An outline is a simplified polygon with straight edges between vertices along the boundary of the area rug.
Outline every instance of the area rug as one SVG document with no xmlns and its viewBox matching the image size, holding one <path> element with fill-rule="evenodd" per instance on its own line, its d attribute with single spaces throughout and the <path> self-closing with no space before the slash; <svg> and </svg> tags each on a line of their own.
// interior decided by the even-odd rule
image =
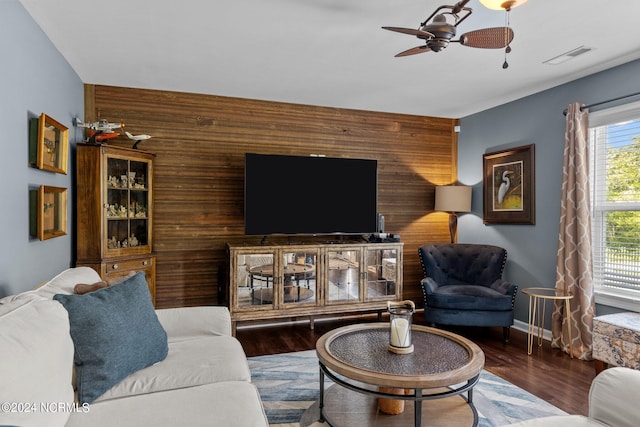
<svg viewBox="0 0 640 427">
<path fill-rule="evenodd" d="M 298 427 L 303 413 L 319 399 L 319 370 L 315 350 L 248 358 L 253 382 L 258 388 L 271 427 Z M 507 425 L 518 421 L 550 415 L 565 415 L 566 413 L 543 400 L 486 371 L 482 371 L 479 383 L 474 387 L 473 398 L 479 417 L 478 427 L 494 427 Z M 326 381 L 327 388 L 331 382 Z"/>
</svg>

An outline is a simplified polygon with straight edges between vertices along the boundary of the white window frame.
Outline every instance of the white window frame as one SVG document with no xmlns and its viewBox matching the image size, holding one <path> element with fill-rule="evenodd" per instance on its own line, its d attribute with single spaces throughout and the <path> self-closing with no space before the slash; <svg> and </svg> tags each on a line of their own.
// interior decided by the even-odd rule
<svg viewBox="0 0 640 427">
<path fill-rule="evenodd" d="M 640 292 L 626 289 L 605 287 L 600 282 L 594 270 L 594 290 L 596 303 L 632 311 L 640 311 Z M 629 120 L 640 120 L 640 101 L 619 106 L 589 113 L 589 136 L 591 136 L 591 128 L 618 123 Z M 604 212 L 608 211 L 606 203 L 599 203 L 592 189 L 592 207 L 599 204 L 600 208 L 592 209 L 591 215 L 592 219 L 592 245 L 595 250 L 599 244 L 603 245 L 605 240 L 603 234 L 602 219 Z M 590 177 L 593 187 L 599 176 L 605 176 L 602 170 L 606 167 L 601 165 L 600 171 L 592 167 L 594 174 Z M 595 144 L 595 152 L 590 153 L 592 161 L 600 154 L 598 150 L 604 149 L 601 144 Z M 640 210 L 640 202 L 637 202 L 638 210 Z M 592 142 L 591 140 L 590 145 L 593 150 Z"/>
</svg>

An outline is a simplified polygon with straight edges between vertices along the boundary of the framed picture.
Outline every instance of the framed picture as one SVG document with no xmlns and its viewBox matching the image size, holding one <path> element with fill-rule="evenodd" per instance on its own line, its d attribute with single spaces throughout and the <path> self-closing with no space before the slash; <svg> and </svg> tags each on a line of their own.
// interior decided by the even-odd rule
<svg viewBox="0 0 640 427">
<path fill-rule="evenodd" d="M 483 210 L 485 224 L 535 224 L 535 148 L 533 144 L 497 152 L 483 154 L 484 173 L 483 180 L 484 197 Z"/>
<path fill-rule="evenodd" d="M 67 225 L 67 189 L 58 187 L 46 186 L 42 185 L 36 190 L 32 190 L 30 195 L 31 199 L 31 224 L 30 228 L 31 235 L 43 240 L 66 235 Z"/>
<path fill-rule="evenodd" d="M 39 118 L 31 120 L 30 135 L 30 161 L 36 168 L 63 174 L 67 174 L 68 158 L 68 128 L 44 113 L 42 113 Z"/>
</svg>

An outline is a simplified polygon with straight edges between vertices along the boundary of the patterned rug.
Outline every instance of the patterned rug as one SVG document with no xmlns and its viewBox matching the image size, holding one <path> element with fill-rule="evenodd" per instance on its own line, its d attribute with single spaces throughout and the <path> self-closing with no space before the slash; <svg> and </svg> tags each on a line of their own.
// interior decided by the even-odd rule
<svg viewBox="0 0 640 427">
<path fill-rule="evenodd" d="M 319 370 L 315 350 L 249 358 L 249 366 L 251 370 L 253 383 L 258 387 L 269 422 L 271 427 L 298 427 L 303 413 L 319 399 Z M 478 427 L 493 427 L 506 425 L 522 420 L 544 416 L 567 414 L 566 413 L 520 388 L 486 371 L 482 371 L 479 383 L 474 387 L 473 398 L 479 417 Z M 330 382 L 326 381 L 328 387 Z"/>
</svg>

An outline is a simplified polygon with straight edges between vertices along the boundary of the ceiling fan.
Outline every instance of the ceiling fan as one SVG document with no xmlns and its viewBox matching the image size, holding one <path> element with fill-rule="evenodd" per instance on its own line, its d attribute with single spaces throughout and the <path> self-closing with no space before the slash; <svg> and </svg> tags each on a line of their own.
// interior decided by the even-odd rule
<svg viewBox="0 0 640 427">
<path fill-rule="evenodd" d="M 470 0 L 462 0 L 454 5 L 443 5 L 437 8 L 424 22 L 420 23 L 418 29 L 414 29 L 399 27 L 381 27 L 387 30 L 413 35 L 425 41 L 425 44 L 406 50 L 395 55 L 395 57 L 400 57 L 429 52 L 439 52 L 446 48 L 450 43 L 459 43 L 464 46 L 487 49 L 498 49 L 505 48 L 505 61 L 502 68 L 507 68 L 506 54 L 511 51 L 510 44 L 514 37 L 514 31 L 509 27 L 508 14 L 511 9 L 527 1 L 525 0 L 516 0 L 498 1 L 497 5 L 492 5 L 486 0 L 480 0 L 486 7 L 494 9 L 504 9 L 507 13 L 506 26 L 487 28 L 466 32 L 455 39 L 457 26 L 469 17 L 473 11 L 467 4 Z"/>
</svg>

